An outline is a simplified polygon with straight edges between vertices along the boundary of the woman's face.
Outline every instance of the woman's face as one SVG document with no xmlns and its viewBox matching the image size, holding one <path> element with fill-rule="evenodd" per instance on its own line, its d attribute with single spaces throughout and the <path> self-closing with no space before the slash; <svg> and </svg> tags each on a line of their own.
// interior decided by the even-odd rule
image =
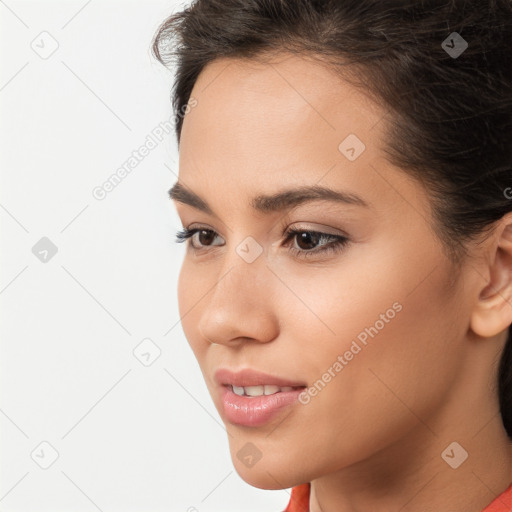
<svg viewBox="0 0 512 512">
<path fill-rule="evenodd" d="M 203 200 L 194 206 L 182 193 L 175 203 L 184 228 L 210 230 L 196 233 L 189 242 L 179 278 L 179 306 L 184 332 L 198 360 L 213 401 L 226 426 L 234 466 L 243 479 L 254 486 L 268 489 L 289 487 L 360 462 L 404 438 L 433 442 L 447 394 L 455 385 L 462 366 L 473 289 L 478 277 L 467 268 L 460 268 L 467 288 L 463 291 L 460 278 L 453 286 L 453 269 L 431 227 L 430 200 L 421 186 L 385 161 L 382 146 L 386 112 L 322 65 L 296 56 L 285 56 L 271 64 L 220 59 L 206 67 L 191 93 L 197 102 L 184 119 L 180 151 L 180 184 Z M 232 392 L 229 375 L 216 373 L 221 368 L 236 372 L 250 368 L 306 389 L 285 391 L 263 397 L 240 397 Z M 278 201 L 262 200 L 297 188 L 321 187 L 339 193 L 339 198 L 315 198 L 313 192 L 296 197 L 291 192 Z M 232 383 L 242 385 L 272 384 L 271 377 L 250 377 Z M 439 453 L 450 441 L 441 439 Z M 301 233 L 286 237 L 291 228 Z M 244 391 L 258 395 L 259 388 Z"/>
</svg>

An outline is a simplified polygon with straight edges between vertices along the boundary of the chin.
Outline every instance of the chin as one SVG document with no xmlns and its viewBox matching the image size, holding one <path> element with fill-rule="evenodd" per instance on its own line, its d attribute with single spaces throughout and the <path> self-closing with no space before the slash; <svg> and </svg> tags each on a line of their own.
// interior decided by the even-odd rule
<svg viewBox="0 0 512 512">
<path fill-rule="evenodd" d="M 308 475 L 303 474 L 293 461 L 286 456 L 286 452 L 276 449 L 269 453 L 257 452 L 251 442 L 244 442 L 240 443 L 236 441 L 230 445 L 230 451 L 233 464 L 239 476 L 248 484 L 254 487 L 267 490 L 276 490 L 287 489 L 308 481 Z"/>
<path fill-rule="evenodd" d="M 280 490 L 290 488 L 301 483 L 291 475 L 284 472 L 280 469 L 275 469 L 264 464 L 263 460 L 259 461 L 256 467 L 248 468 L 238 460 L 233 459 L 233 463 L 238 474 L 246 483 L 256 488 L 267 490 Z"/>
</svg>

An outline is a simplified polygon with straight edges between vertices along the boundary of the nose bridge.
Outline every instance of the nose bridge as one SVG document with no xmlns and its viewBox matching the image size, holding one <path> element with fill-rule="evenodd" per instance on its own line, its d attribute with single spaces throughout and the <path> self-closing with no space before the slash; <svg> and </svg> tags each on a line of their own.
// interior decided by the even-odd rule
<svg viewBox="0 0 512 512">
<path fill-rule="evenodd" d="M 247 236 L 230 248 L 227 255 L 223 256 L 224 261 L 221 273 L 223 285 L 214 291 L 214 295 L 223 295 L 223 287 L 230 289 L 240 296 L 248 291 L 253 297 L 257 292 L 256 285 L 264 288 L 269 286 L 268 277 L 268 270 L 266 267 L 266 253 L 263 245 L 251 236 Z"/>
<path fill-rule="evenodd" d="M 224 256 L 224 263 L 218 279 L 203 309 L 199 327 L 203 336 L 213 343 L 224 343 L 240 337 L 265 341 L 274 337 L 277 324 L 272 304 L 269 275 L 263 250 L 256 258 L 253 245 L 246 245 L 243 241 L 228 256 Z M 253 244 L 250 240 L 246 244 Z"/>
<path fill-rule="evenodd" d="M 254 260 L 247 260 L 237 252 L 244 249 L 243 243 L 233 250 L 230 256 L 226 258 L 218 281 L 212 293 L 209 303 L 213 307 L 225 305 L 230 307 L 233 311 L 237 310 L 241 311 L 247 307 L 258 307 L 263 303 L 263 298 L 261 295 L 269 285 L 264 253 Z"/>
</svg>

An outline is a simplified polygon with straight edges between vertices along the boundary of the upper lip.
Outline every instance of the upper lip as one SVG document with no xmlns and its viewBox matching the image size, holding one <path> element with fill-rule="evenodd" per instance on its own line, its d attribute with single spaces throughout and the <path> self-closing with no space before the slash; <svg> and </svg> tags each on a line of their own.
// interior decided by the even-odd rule
<svg viewBox="0 0 512 512">
<path fill-rule="evenodd" d="M 305 387 L 306 383 L 291 380 L 267 374 L 260 371 L 248 368 L 236 371 L 225 368 L 220 368 L 215 373 L 214 377 L 217 383 L 221 385 L 233 385 L 239 387 L 266 385 L 275 385 L 281 387 Z"/>
</svg>

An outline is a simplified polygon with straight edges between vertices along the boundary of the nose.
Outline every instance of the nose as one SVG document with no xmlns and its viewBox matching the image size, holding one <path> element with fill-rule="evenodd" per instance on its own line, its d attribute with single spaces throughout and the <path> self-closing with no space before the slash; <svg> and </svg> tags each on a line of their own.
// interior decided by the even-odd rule
<svg viewBox="0 0 512 512">
<path fill-rule="evenodd" d="M 212 290 L 202 301 L 203 307 L 198 326 L 201 336 L 212 343 L 236 346 L 249 342 L 262 343 L 270 342 L 278 336 L 279 325 L 274 298 L 275 279 L 268 267 L 263 253 L 257 260 L 250 263 L 238 260 L 229 258 L 230 264 L 225 266 Z"/>
</svg>

